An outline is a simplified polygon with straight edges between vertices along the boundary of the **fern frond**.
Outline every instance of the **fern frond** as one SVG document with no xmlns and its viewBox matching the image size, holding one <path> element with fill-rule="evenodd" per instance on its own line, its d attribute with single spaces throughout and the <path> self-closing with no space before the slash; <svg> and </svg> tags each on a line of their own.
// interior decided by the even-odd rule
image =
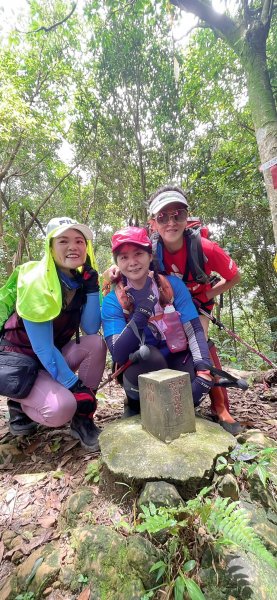
<svg viewBox="0 0 277 600">
<path fill-rule="evenodd" d="M 234 544 L 252 553 L 269 564 L 274 568 L 277 568 L 277 562 L 273 555 L 268 551 L 254 530 L 249 524 L 250 519 L 243 508 L 238 508 L 238 502 L 231 502 L 227 507 L 228 498 L 222 498 L 218 497 L 213 504 L 213 508 L 206 523 L 209 533 L 218 535 L 228 539 Z"/>
</svg>

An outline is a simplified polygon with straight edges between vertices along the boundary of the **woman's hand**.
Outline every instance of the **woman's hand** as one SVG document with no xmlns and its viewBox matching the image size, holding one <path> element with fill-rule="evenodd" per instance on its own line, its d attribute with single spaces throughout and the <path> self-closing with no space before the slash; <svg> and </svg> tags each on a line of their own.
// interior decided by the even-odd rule
<svg viewBox="0 0 277 600">
<path fill-rule="evenodd" d="M 128 288 L 127 285 L 125 289 L 127 294 L 131 299 L 133 301 L 135 310 L 137 309 L 140 313 L 145 314 L 148 318 L 152 315 L 154 308 L 155 304 L 157 303 L 158 299 L 152 290 L 152 286 L 153 280 L 149 275 L 143 288 L 138 290 L 134 288 Z"/>
<path fill-rule="evenodd" d="M 75 280 L 79 283 L 86 294 L 91 293 L 99 292 L 98 272 L 94 269 L 87 263 L 84 263 L 82 272 L 77 271 L 73 271 Z"/>
<path fill-rule="evenodd" d="M 120 277 L 120 271 L 117 265 L 114 264 L 105 271 L 102 273 L 103 280 L 112 283 L 117 282 Z"/>
<path fill-rule="evenodd" d="M 77 403 L 77 407 L 76 411 L 79 415 L 88 416 L 92 416 L 96 410 L 97 404 L 96 397 L 94 393 L 86 386 L 83 383 L 79 378 L 76 383 L 70 388 L 69 388 L 74 396 Z"/>
</svg>

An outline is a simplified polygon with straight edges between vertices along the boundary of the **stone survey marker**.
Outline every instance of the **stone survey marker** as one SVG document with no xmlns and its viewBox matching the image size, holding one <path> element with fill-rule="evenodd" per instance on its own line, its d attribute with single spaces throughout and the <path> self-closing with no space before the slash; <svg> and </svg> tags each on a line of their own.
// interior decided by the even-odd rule
<svg viewBox="0 0 277 600">
<path fill-rule="evenodd" d="M 141 411 L 141 420 L 142 428 L 153 435 L 158 439 L 166 443 L 170 443 L 184 433 L 192 433 L 196 432 L 195 417 L 190 380 L 189 374 L 180 371 L 169 369 L 163 369 L 158 371 L 148 373 L 139 376 L 139 387 Z"/>
</svg>

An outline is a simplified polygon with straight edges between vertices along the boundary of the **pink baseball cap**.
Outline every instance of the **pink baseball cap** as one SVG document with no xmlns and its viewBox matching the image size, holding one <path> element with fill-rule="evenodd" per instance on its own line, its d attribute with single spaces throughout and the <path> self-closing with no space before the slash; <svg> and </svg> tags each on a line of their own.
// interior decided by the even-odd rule
<svg viewBox="0 0 277 600">
<path fill-rule="evenodd" d="M 112 252 L 115 252 L 121 245 L 130 243 L 146 248 L 152 248 L 152 244 L 150 239 L 147 234 L 146 229 L 132 226 L 127 227 L 116 231 L 112 237 Z"/>
</svg>

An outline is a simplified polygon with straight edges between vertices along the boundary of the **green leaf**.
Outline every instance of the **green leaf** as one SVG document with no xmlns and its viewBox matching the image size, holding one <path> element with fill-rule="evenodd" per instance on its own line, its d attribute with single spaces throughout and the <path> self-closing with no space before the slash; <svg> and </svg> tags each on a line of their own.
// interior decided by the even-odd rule
<svg viewBox="0 0 277 600">
<path fill-rule="evenodd" d="M 174 600 L 183 600 L 184 596 L 185 587 L 185 583 L 184 578 L 179 575 L 176 579 L 174 583 Z"/>
<path fill-rule="evenodd" d="M 196 561 L 194 560 L 190 560 L 186 562 L 183 566 L 183 568 L 184 572 L 188 572 L 194 569 L 195 565 L 196 565 Z"/>
<path fill-rule="evenodd" d="M 157 562 L 151 567 L 149 573 L 153 572 L 161 567 L 166 567 L 166 563 L 163 561 L 159 561 Z"/>
<path fill-rule="evenodd" d="M 255 472 L 256 472 L 258 476 L 264 487 L 266 487 L 266 483 L 268 478 L 269 478 L 269 474 L 268 472 L 263 466 L 259 465 L 258 465 Z"/>
<path fill-rule="evenodd" d="M 193 580 L 191 579 L 185 578 L 185 583 L 187 590 L 188 593 L 191 600 L 205 600 L 205 597 L 197 583 Z"/>
</svg>

